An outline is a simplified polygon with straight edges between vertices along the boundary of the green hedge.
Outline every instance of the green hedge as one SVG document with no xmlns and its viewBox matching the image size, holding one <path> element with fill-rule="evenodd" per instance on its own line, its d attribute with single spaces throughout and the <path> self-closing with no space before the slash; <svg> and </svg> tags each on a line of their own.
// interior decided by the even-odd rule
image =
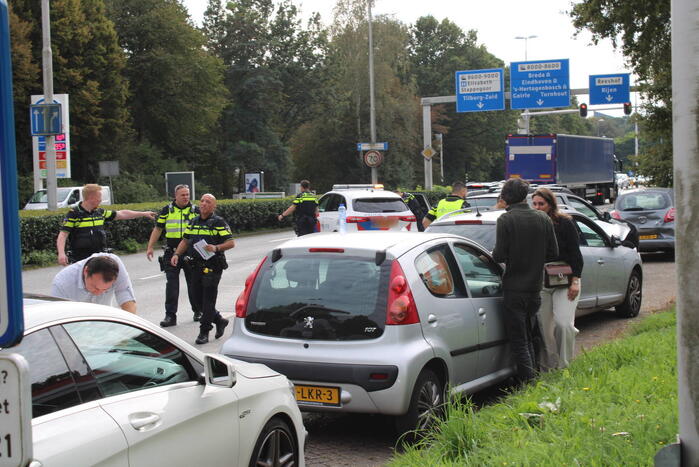
<svg viewBox="0 0 699 467">
<path fill-rule="evenodd" d="M 291 198 L 270 200 L 219 200 L 216 212 L 227 221 L 235 233 L 260 229 L 289 228 L 293 226 L 288 218 L 281 222 L 277 221 L 277 216 L 291 204 Z M 22 253 L 27 254 L 36 250 L 48 250 L 55 251 L 55 242 L 62 221 L 68 209 L 63 209 L 55 212 L 43 211 L 20 211 L 20 230 Z M 131 220 L 111 222 L 107 224 L 107 230 L 109 237 L 109 247 L 123 249 L 128 246 L 129 240 L 140 242 L 147 242 L 155 223 L 145 217 Z M 158 213 L 166 203 L 145 203 L 107 206 L 110 209 L 151 210 Z"/>
<path fill-rule="evenodd" d="M 235 233 L 255 231 L 261 229 L 279 229 L 292 227 L 291 219 L 287 218 L 282 222 L 277 221 L 277 216 L 289 206 L 293 198 L 289 197 L 285 199 L 261 200 L 246 199 L 240 200 L 219 200 L 216 213 L 226 220 Z M 68 209 L 63 209 L 53 212 L 44 210 L 20 211 L 20 231 L 22 252 L 26 255 L 33 251 L 46 250 L 55 251 L 55 242 L 61 223 Z M 126 249 L 130 241 L 147 242 L 155 222 L 145 218 L 107 223 L 108 243 L 111 248 Z M 145 203 L 104 206 L 111 210 L 127 209 L 140 211 L 149 210 L 157 213 L 167 203 L 163 201 L 158 203 Z M 426 195 L 432 206 L 447 195 L 444 191 L 419 191 Z"/>
</svg>

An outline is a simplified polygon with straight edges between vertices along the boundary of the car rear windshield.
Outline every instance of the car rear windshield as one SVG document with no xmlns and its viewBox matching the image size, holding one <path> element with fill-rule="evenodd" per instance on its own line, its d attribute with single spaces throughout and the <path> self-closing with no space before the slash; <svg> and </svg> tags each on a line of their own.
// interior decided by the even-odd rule
<svg viewBox="0 0 699 467">
<path fill-rule="evenodd" d="M 497 202 L 497 197 L 488 197 L 484 198 L 468 198 L 467 201 L 472 207 L 485 208 L 493 208 Z"/>
<path fill-rule="evenodd" d="M 632 193 L 620 196 L 617 202 L 617 208 L 621 211 L 634 211 L 657 210 L 665 209 L 671 206 L 670 198 L 665 193 L 657 192 L 647 192 L 645 193 Z"/>
<path fill-rule="evenodd" d="M 279 337 L 324 340 L 353 340 L 377 338 L 382 335 L 386 317 L 387 285 L 390 272 L 390 262 L 386 261 L 378 267 L 373 259 L 353 257 L 340 254 L 309 253 L 303 256 L 284 257 L 273 263 L 264 265 L 258 275 L 252 294 L 245 323 L 248 330 L 255 333 Z"/>
<path fill-rule="evenodd" d="M 370 213 L 397 213 L 404 212 L 409 210 L 406 205 L 401 199 L 391 198 L 358 198 L 353 201 L 353 208 L 355 212 Z"/>
<path fill-rule="evenodd" d="M 494 250 L 496 233 L 496 224 L 431 224 L 426 231 L 434 233 L 448 233 L 462 236 L 478 243 L 490 251 Z"/>
</svg>

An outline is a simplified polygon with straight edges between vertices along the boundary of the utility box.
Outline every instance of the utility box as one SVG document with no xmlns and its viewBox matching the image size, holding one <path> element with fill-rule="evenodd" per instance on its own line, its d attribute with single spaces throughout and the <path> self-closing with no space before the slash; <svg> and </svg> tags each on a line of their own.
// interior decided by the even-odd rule
<svg viewBox="0 0 699 467">
<path fill-rule="evenodd" d="M 194 172 L 165 172 L 166 188 L 166 195 L 171 198 L 174 198 L 174 190 L 177 185 L 187 185 L 190 190 L 190 199 L 194 200 L 196 199 L 195 188 Z"/>
<path fill-rule="evenodd" d="M 290 185 L 289 183 L 289 188 L 288 193 L 293 196 L 298 195 L 301 191 L 301 187 L 300 183 L 291 183 Z"/>
</svg>

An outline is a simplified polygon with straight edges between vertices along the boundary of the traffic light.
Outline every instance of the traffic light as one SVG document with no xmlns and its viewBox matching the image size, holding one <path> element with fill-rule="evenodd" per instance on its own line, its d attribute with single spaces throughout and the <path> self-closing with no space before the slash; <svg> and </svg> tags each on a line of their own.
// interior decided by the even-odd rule
<svg viewBox="0 0 699 467">
<path fill-rule="evenodd" d="M 582 103 L 579 107 L 579 112 L 580 116 L 584 118 L 587 117 L 588 107 L 586 103 Z"/>
<path fill-rule="evenodd" d="M 632 112 L 632 106 L 630 102 L 625 102 L 623 105 L 624 114 L 626 115 L 630 115 Z"/>
</svg>

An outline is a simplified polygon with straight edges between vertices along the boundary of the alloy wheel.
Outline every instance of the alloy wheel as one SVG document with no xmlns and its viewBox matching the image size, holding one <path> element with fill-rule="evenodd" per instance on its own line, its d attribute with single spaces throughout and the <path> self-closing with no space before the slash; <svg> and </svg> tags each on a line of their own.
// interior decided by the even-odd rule
<svg viewBox="0 0 699 467">
<path fill-rule="evenodd" d="M 260 447 L 255 466 L 264 467 L 291 467 L 296 465 L 296 459 L 295 444 L 292 438 L 288 432 L 280 427 L 277 427 L 267 433 Z"/>
</svg>

